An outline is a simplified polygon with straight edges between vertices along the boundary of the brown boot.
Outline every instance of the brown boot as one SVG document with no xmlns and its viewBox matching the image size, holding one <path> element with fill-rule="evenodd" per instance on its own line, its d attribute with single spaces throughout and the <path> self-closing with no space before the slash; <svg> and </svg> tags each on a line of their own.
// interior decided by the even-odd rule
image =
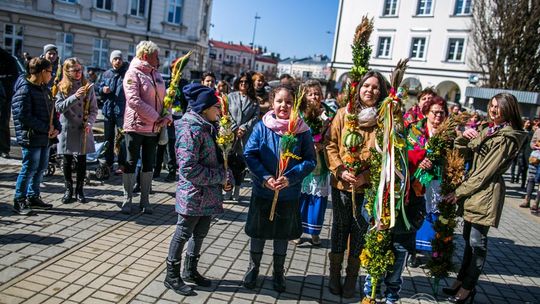
<svg viewBox="0 0 540 304">
<path fill-rule="evenodd" d="M 341 274 L 342 264 L 344 256 L 344 253 L 334 253 L 330 252 L 329 255 L 330 266 L 329 285 L 329 289 L 332 294 L 337 295 L 341 295 L 342 291 L 341 280 Z"/>
<path fill-rule="evenodd" d="M 355 257 L 349 256 L 347 262 L 346 275 L 342 290 L 343 290 L 342 295 L 345 298 L 353 298 L 355 294 L 356 290 L 356 286 L 357 280 L 359 273 L 360 261 L 359 257 Z"/>
<path fill-rule="evenodd" d="M 519 205 L 519 207 L 524 208 L 529 208 L 530 206 L 530 198 L 527 196 L 525 196 L 523 203 Z"/>
</svg>

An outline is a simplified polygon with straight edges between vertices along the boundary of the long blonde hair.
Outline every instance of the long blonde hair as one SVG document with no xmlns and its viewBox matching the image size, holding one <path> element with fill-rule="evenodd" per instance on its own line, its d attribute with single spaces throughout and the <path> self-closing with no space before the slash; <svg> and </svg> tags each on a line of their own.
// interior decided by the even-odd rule
<svg viewBox="0 0 540 304">
<path fill-rule="evenodd" d="M 69 58 L 64 61 L 62 71 L 62 79 L 59 84 L 59 89 L 63 94 L 67 96 L 71 92 L 73 85 L 74 80 L 70 75 L 69 70 L 75 66 L 79 65 L 83 68 L 78 58 L 74 57 L 73 58 Z M 84 72 L 81 70 L 82 75 L 81 82 L 81 86 L 87 85 L 87 81 L 84 76 Z"/>
</svg>

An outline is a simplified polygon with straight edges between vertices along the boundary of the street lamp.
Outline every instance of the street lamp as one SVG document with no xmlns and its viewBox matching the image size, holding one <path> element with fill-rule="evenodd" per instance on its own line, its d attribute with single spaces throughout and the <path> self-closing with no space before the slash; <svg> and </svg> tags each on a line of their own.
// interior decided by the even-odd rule
<svg viewBox="0 0 540 304">
<path fill-rule="evenodd" d="M 254 18 L 255 18 L 253 34 L 252 38 L 252 42 L 251 43 L 252 49 L 255 49 L 255 45 L 254 45 L 256 30 L 257 20 L 261 19 L 260 15 L 259 17 L 257 12 L 255 16 Z"/>
</svg>

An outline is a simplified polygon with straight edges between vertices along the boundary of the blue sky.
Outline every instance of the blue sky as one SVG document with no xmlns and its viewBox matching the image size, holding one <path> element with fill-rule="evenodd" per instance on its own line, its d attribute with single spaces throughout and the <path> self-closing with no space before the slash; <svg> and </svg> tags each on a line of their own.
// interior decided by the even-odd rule
<svg viewBox="0 0 540 304">
<path fill-rule="evenodd" d="M 257 26 L 255 38 L 255 45 L 267 46 L 267 51 L 281 53 L 281 59 L 294 56 L 298 58 L 318 54 L 331 56 L 338 5 L 338 0 L 214 0 L 211 19 L 210 38 L 224 42 L 231 41 L 248 45 L 252 41 L 255 16 L 256 12 L 261 18 L 257 22 Z"/>
</svg>

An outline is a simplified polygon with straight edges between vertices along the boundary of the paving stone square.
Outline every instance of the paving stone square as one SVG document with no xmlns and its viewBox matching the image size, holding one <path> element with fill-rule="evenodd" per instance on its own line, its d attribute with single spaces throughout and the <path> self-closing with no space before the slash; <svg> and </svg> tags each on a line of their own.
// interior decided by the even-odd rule
<svg viewBox="0 0 540 304">
<path fill-rule="evenodd" d="M 280 294 L 273 290 L 271 278 L 272 273 L 271 242 L 266 243 L 257 289 L 247 290 L 241 284 L 244 273 L 248 266 L 249 240 L 243 230 L 249 204 L 250 189 L 247 180 L 242 191 L 242 202 L 225 201 L 225 214 L 215 217 L 208 235 L 204 242 L 199 268 L 201 273 L 214 280 L 211 288 L 196 288 L 197 296 L 183 297 L 164 287 L 163 282 L 165 275 L 165 261 L 171 236 L 174 232 L 177 215 L 174 211 L 174 183 L 167 183 L 161 178 L 154 180 L 151 200 L 155 207 L 154 215 L 135 214 L 128 216 L 120 213 L 117 203 L 121 198 L 121 178 L 115 175 L 103 184 L 92 181 L 87 188 L 89 203 L 60 204 L 63 181 L 59 174 L 44 179 L 43 187 L 44 197 L 55 206 L 52 210 L 38 211 L 36 216 L 15 216 L 11 211 L 11 201 L 14 189 L 14 180 L 20 167 L 20 161 L 13 159 L 0 164 L 0 269 L 0 303 L 234 303 L 359 303 L 361 298 L 358 285 L 355 299 L 346 299 L 330 294 L 327 288 L 329 240 L 332 214 L 331 206 L 327 209 L 324 227 L 321 234 L 322 246 L 314 248 L 306 235 L 300 245 L 289 244 L 286 266 L 287 290 Z M 517 184 L 507 183 L 508 188 L 505 208 L 499 229 L 490 229 L 487 261 L 479 283 L 476 303 L 540 303 L 540 229 L 540 217 L 518 207 L 523 193 Z M 405 269 L 401 303 L 418 303 L 413 299 L 420 294 L 432 295 L 433 283 L 424 267 Z M 459 225 L 454 261 L 459 264 L 464 245 Z M 439 288 L 451 283 L 455 273 L 451 278 L 441 281 Z M 438 303 L 446 303 L 445 298 L 439 289 Z M 421 256 L 423 262 L 427 262 L 428 256 Z M 366 272 L 361 271 L 362 284 Z"/>
</svg>

